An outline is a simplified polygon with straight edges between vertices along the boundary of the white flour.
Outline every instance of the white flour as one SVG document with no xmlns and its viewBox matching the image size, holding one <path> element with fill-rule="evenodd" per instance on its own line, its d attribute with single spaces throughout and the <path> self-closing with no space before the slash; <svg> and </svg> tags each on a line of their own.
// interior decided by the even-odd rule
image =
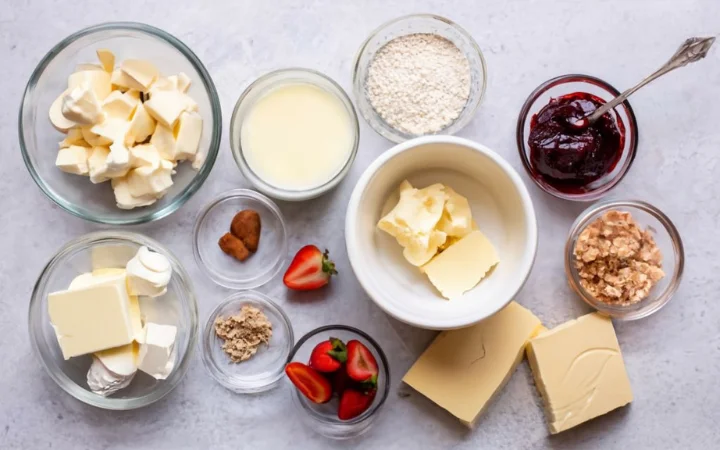
<svg viewBox="0 0 720 450">
<path fill-rule="evenodd" d="M 393 39 L 378 51 L 369 66 L 366 84 L 366 89 L 369 101 L 378 114 L 392 127 L 407 133 L 418 135 L 438 132 L 456 120 L 466 105 L 470 92 L 470 68 L 467 58 L 451 41 L 434 34 L 412 34 Z"/>
</svg>

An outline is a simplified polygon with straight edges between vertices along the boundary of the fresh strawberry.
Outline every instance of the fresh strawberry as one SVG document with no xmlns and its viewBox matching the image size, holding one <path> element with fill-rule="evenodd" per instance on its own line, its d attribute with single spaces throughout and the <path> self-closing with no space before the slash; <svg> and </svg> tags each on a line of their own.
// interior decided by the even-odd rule
<svg viewBox="0 0 720 450">
<path fill-rule="evenodd" d="M 288 288 L 296 290 L 310 290 L 317 289 L 328 284 L 330 280 L 331 276 L 338 273 L 333 262 L 328 259 L 328 253 L 327 249 L 323 254 L 315 245 L 307 245 L 299 250 L 292 261 L 283 278 L 283 282 Z"/>
<path fill-rule="evenodd" d="M 341 420 L 349 420 L 358 416 L 368 409 L 374 400 L 376 389 L 368 392 L 362 392 L 356 389 L 348 388 L 341 395 L 338 411 L 338 418 Z"/>
<path fill-rule="evenodd" d="M 311 354 L 309 365 L 316 370 L 322 372 L 336 372 L 347 359 L 346 347 L 344 343 L 339 339 L 331 337 L 329 340 L 322 342 L 315 347 Z"/>
<path fill-rule="evenodd" d="M 342 395 L 343 392 L 354 383 L 352 379 L 351 380 L 343 366 L 343 370 L 339 370 L 333 373 L 331 381 L 333 392 L 339 394 L 337 395 Z"/>
<path fill-rule="evenodd" d="M 378 370 L 377 362 L 368 348 L 360 342 L 356 340 L 350 340 L 347 344 L 347 359 L 346 370 L 350 378 L 358 382 L 362 382 L 369 387 L 375 386 L 377 382 Z"/>
<path fill-rule="evenodd" d="M 329 381 L 318 372 L 312 368 L 300 362 L 290 362 L 285 369 L 286 374 L 299 391 L 303 394 L 310 400 L 315 403 L 325 403 L 330 400 L 332 393 L 332 387 Z"/>
</svg>

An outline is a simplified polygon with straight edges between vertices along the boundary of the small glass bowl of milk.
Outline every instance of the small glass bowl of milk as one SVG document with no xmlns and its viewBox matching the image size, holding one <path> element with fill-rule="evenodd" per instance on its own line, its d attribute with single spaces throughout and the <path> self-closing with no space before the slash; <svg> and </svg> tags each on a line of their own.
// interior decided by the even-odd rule
<svg viewBox="0 0 720 450">
<path fill-rule="evenodd" d="M 335 187 L 349 171 L 357 152 L 359 141 L 359 126 L 356 112 L 347 94 L 335 81 L 320 73 L 309 69 L 292 68 L 274 71 L 260 77 L 245 90 L 237 102 L 231 120 L 230 138 L 233 155 L 241 171 L 254 187 L 268 196 L 287 201 L 297 201 L 310 199 L 319 196 Z"/>
</svg>

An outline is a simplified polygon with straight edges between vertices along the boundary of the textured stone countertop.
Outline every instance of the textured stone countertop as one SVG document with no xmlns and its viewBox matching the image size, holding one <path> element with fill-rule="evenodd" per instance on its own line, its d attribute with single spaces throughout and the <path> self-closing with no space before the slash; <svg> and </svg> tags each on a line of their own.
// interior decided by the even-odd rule
<svg viewBox="0 0 720 450">
<path fill-rule="evenodd" d="M 311 241 L 330 248 L 342 272 L 330 288 L 300 299 L 289 298 L 279 276 L 258 290 L 277 298 L 293 321 L 296 337 L 321 324 L 341 322 L 362 328 L 378 340 L 391 360 L 392 390 L 379 422 L 362 438 L 342 443 L 330 441 L 305 428 L 290 405 L 288 385 L 258 396 L 234 395 L 214 382 L 204 370 L 197 351 L 186 378 L 172 394 L 150 407 L 130 412 L 103 411 L 78 402 L 57 387 L 34 356 L 28 337 L 27 307 L 33 285 L 44 264 L 65 241 L 102 227 L 74 218 L 51 203 L 34 184 L 22 162 L 17 135 L 17 111 L 27 79 L 42 56 L 61 39 L 79 29 L 100 22 L 126 20 L 146 22 L 170 32 L 190 46 L 205 64 L 218 88 L 224 115 L 221 153 L 206 184 L 180 211 L 154 224 L 133 228 L 164 243 L 184 262 L 196 285 L 201 321 L 228 292 L 213 284 L 196 266 L 191 252 L 191 228 L 197 211 L 212 197 L 229 188 L 248 187 L 229 153 L 228 123 L 236 98 L 255 77 L 273 68 L 302 65 L 325 72 L 350 91 L 352 59 L 359 45 L 375 27 L 392 18 L 414 12 L 433 12 L 457 21 L 473 35 L 486 55 L 489 73 L 486 99 L 470 124 L 458 135 L 482 142 L 505 157 L 520 173 L 531 193 L 539 221 L 539 251 L 530 279 L 517 298 L 551 327 L 590 311 L 570 290 L 564 277 L 562 251 L 569 225 L 587 205 L 559 201 L 539 191 L 522 170 L 514 140 L 517 114 L 529 91 L 551 77 L 572 72 L 593 74 L 620 88 L 630 86 L 660 65 L 687 36 L 719 34 L 720 1 L 714 0 L 637 0 L 575 1 L 569 0 L 401 1 L 172 1 L 69 2 L 48 0 L 5 0 L 0 11 L 0 141 L 2 145 L 0 264 L 0 449 L 178 449 L 193 448 L 232 449 L 329 448 L 588 449 L 720 449 L 720 275 L 720 49 L 715 48 L 706 60 L 665 77 L 631 98 L 641 129 L 638 155 L 628 177 L 613 191 L 613 196 L 646 200 L 663 209 L 677 225 L 684 240 L 687 260 L 684 282 L 670 304 L 655 316 L 632 323 L 615 323 L 635 397 L 632 405 L 551 438 L 528 366 L 524 361 L 473 432 L 416 392 L 406 398 L 397 395 L 401 377 L 433 336 L 432 332 L 411 328 L 389 318 L 367 298 L 348 265 L 343 233 L 346 204 L 355 182 L 371 161 L 392 145 L 362 123 L 359 155 L 347 179 L 335 191 L 311 202 L 279 205 L 291 225 L 291 250 Z"/>
</svg>

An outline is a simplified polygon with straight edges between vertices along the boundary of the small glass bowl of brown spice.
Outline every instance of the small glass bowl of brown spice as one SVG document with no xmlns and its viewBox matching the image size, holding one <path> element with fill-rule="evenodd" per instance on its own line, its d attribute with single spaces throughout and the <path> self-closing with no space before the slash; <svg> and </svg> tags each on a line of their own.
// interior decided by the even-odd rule
<svg viewBox="0 0 720 450">
<path fill-rule="evenodd" d="M 578 217 L 571 228 L 565 248 L 565 269 L 571 288 L 589 305 L 608 316 L 621 320 L 635 320 L 649 316 L 666 305 L 679 286 L 684 269 L 684 253 L 682 241 L 676 227 L 666 215 L 655 207 L 642 201 L 628 200 L 601 202 L 590 207 Z"/>
<path fill-rule="evenodd" d="M 198 214 L 193 228 L 193 251 L 196 263 L 208 277 L 221 286 L 233 289 L 253 289 L 265 284 L 278 274 L 284 266 L 287 258 L 288 240 L 286 225 L 282 212 L 274 202 L 264 195 L 248 189 L 234 189 L 220 194 L 209 202 Z M 235 231 L 235 219 L 241 212 L 250 212 L 257 217 L 259 233 L 249 255 L 241 259 L 227 251 L 221 243 L 224 238 L 239 234 Z"/>
<path fill-rule="evenodd" d="M 227 298 L 210 314 L 203 330 L 201 345 L 203 362 L 210 375 L 225 388 L 237 393 L 257 393 L 272 389 L 283 377 L 285 364 L 294 344 L 294 334 L 289 318 L 275 302 L 265 295 L 254 291 L 243 291 L 234 294 Z"/>
</svg>

